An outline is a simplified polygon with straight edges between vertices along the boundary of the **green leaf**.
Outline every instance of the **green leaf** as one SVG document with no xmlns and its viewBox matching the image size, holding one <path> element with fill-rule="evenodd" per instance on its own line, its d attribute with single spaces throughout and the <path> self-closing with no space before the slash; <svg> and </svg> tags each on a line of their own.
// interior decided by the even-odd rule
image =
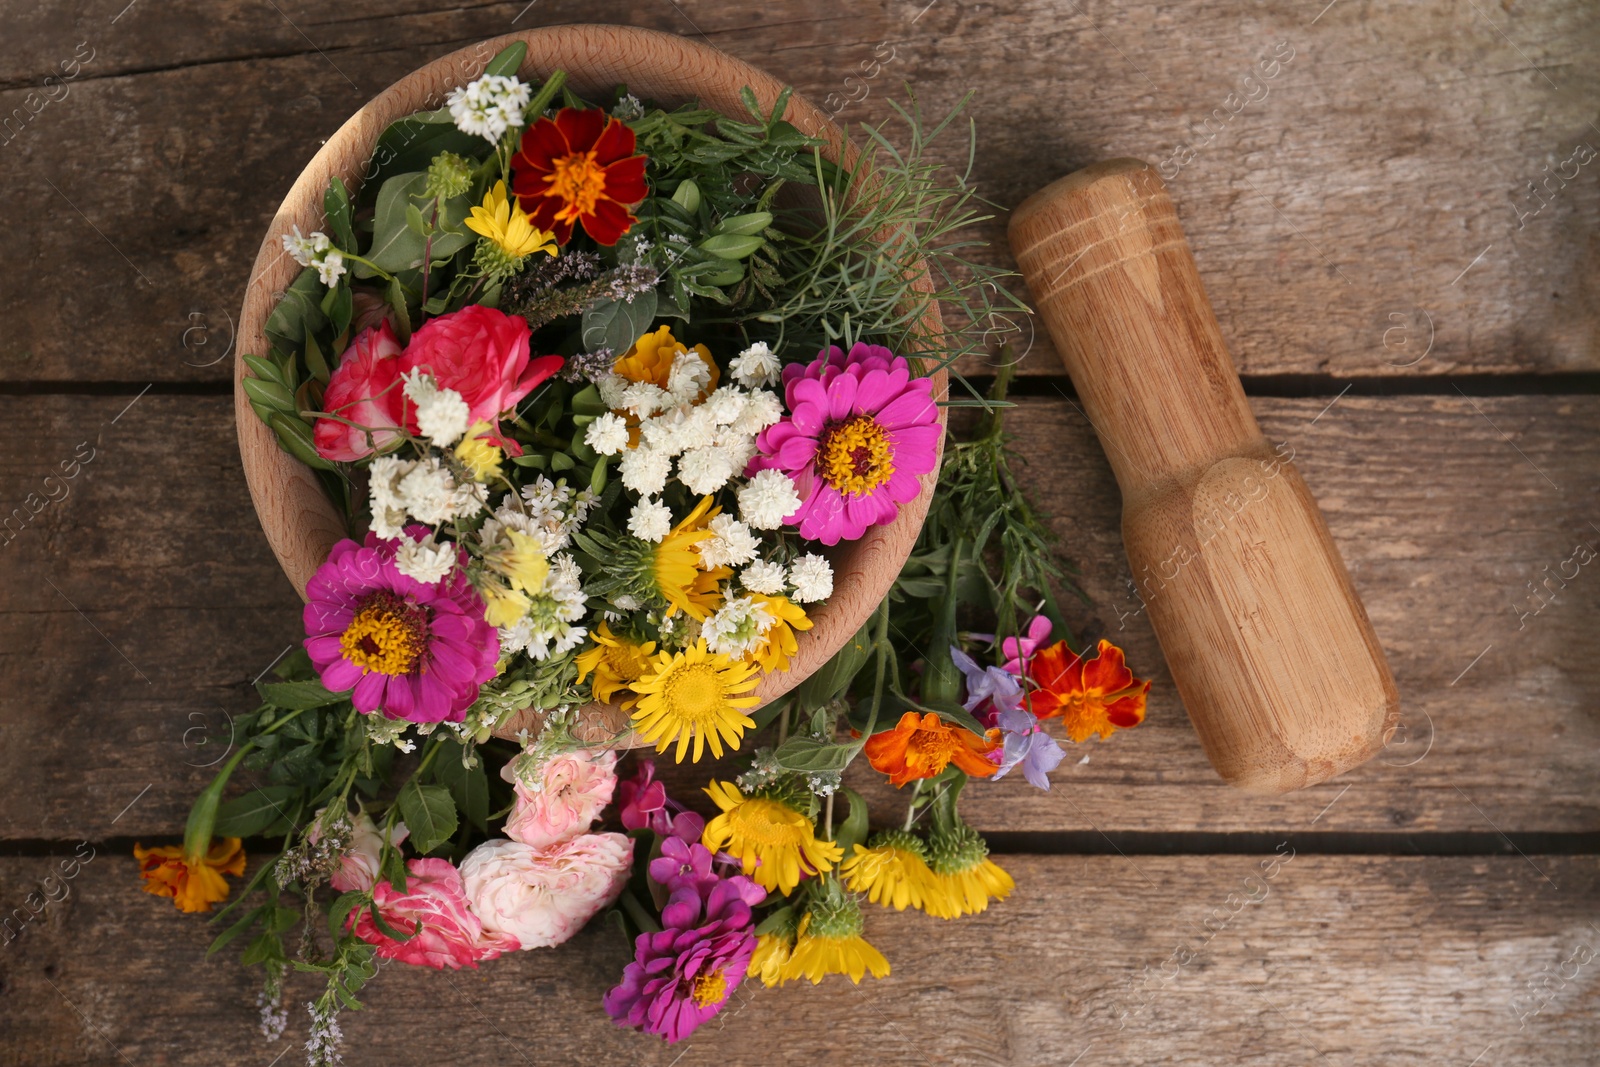
<svg viewBox="0 0 1600 1067">
<path fill-rule="evenodd" d="M 336 176 L 330 179 L 329 186 L 324 195 L 324 212 L 334 242 L 338 247 L 347 251 L 356 251 L 357 245 L 352 224 L 351 200 L 347 189 L 340 177 Z"/>
<path fill-rule="evenodd" d="M 283 955 L 281 940 L 277 935 L 264 932 L 253 940 L 241 956 L 241 963 L 246 966 L 264 963 L 270 960 L 281 959 Z"/>
<path fill-rule="evenodd" d="M 391 278 L 386 289 L 386 299 L 391 309 L 395 312 L 396 320 L 395 328 L 398 342 L 403 346 L 409 343 L 412 330 L 406 296 L 404 287 L 398 278 Z"/>
<path fill-rule="evenodd" d="M 697 247 L 714 257 L 727 260 L 741 260 L 749 256 L 766 243 L 763 237 L 731 234 L 713 234 L 700 241 Z"/>
<path fill-rule="evenodd" d="M 792 928 L 795 924 L 792 907 L 787 904 L 776 909 L 764 918 L 760 924 L 752 931 L 758 936 L 778 933 Z"/>
<path fill-rule="evenodd" d="M 409 202 L 405 203 L 405 216 L 407 228 L 419 236 L 426 237 L 429 231 L 429 224 L 423 217 L 420 210 L 415 204 Z"/>
<path fill-rule="evenodd" d="M 871 619 L 828 661 L 796 689 L 796 702 L 803 708 L 818 708 L 843 695 L 867 661 L 872 652 Z"/>
<path fill-rule="evenodd" d="M 447 788 L 457 808 L 473 826 L 486 833 L 489 801 L 488 784 L 482 758 L 471 769 L 463 766 L 464 747 L 457 741 L 440 742 L 445 747 L 434 760 L 433 769 L 434 779 Z"/>
<path fill-rule="evenodd" d="M 208 948 L 206 954 L 208 958 L 231 942 L 256 923 L 264 911 L 272 905 L 263 904 L 249 911 L 235 923 L 216 937 Z"/>
<path fill-rule="evenodd" d="M 331 935 L 336 939 L 343 935 L 345 922 L 352 909 L 367 893 L 360 890 L 351 890 L 340 895 L 330 906 L 328 912 L 328 924 Z"/>
<path fill-rule="evenodd" d="M 322 352 L 313 335 L 308 335 L 306 339 L 305 352 L 306 364 L 314 379 L 325 384 L 329 381 L 331 374 Z M 331 291 L 331 293 L 345 291 L 341 289 Z"/>
<path fill-rule="evenodd" d="M 192 862 L 205 856 L 209 849 L 222 793 L 231 775 L 246 754 L 251 751 L 254 743 L 246 741 L 222 767 L 213 779 L 197 797 L 189 812 L 183 842 L 184 856 Z"/>
<path fill-rule="evenodd" d="M 278 366 L 272 360 L 249 354 L 244 354 L 242 358 L 254 376 L 259 379 L 276 383 L 282 385 L 287 389 L 287 382 Z"/>
<path fill-rule="evenodd" d="M 572 456 L 564 452 L 553 452 L 550 458 L 550 468 L 552 472 L 560 472 L 574 469 L 576 464 Z"/>
<path fill-rule="evenodd" d="M 221 804 L 218 809 L 213 830 L 214 835 L 228 837 L 248 837 L 258 834 L 286 815 L 284 808 L 299 791 L 297 787 L 288 785 L 268 785 Z"/>
<path fill-rule="evenodd" d="M 868 808 L 864 799 L 856 792 L 846 787 L 842 787 L 838 790 L 848 799 L 850 807 L 849 815 L 839 828 L 835 836 L 835 841 L 842 849 L 845 857 L 849 858 L 853 853 L 855 845 L 864 843 L 869 832 Z"/>
<path fill-rule="evenodd" d="M 513 76 L 518 74 L 527 52 L 527 46 L 525 42 L 518 41 L 513 43 L 494 56 L 486 65 L 483 71 L 484 75 Z"/>
<path fill-rule="evenodd" d="M 410 831 L 410 841 L 419 853 L 426 854 L 449 840 L 459 827 L 456 806 L 448 788 L 435 785 L 422 785 L 413 777 L 400 790 L 397 800 L 401 815 Z"/>
<path fill-rule="evenodd" d="M 245 377 L 240 380 L 244 390 L 250 400 L 268 407 L 292 413 L 298 410 L 293 394 L 286 386 L 277 382 L 251 377 Z"/>
<path fill-rule="evenodd" d="M 770 212 L 760 211 L 732 217 L 723 220 L 713 228 L 713 234 L 750 235 L 757 235 L 773 224 L 774 217 Z"/>
<path fill-rule="evenodd" d="M 281 412 L 272 412 L 266 421 L 277 435 L 285 451 L 307 466 L 317 469 L 335 470 L 334 464 L 317 453 L 313 441 L 311 429 L 300 419 Z"/>
<path fill-rule="evenodd" d="M 280 708 L 294 710 L 318 708 L 342 700 L 341 695 L 329 692 L 318 680 L 311 680 L 271 683 L 258 683 L 257 688 L 264 701 Z"/>
<path fill-rule="evenodd" d="M 656 314 L 658 300 L 655 290 L 636 295 L 631 301 L 605 301 L 586 310 L 582 317 L 582 344 L 591 352 L 607 346 L 619 354 L 624 352 L 649 330 Z"/>
<path fill-rule="evenodd" d="M 773 756 L 776 763 L 784 769 L 804 773 L 836 772 L 844 770 L 860 747 L 853 743 L 845 744 L 819 741 L 812 738 L 802 736 L 790 738 L 774 751 Z"/>
<path fill-rule="evenodd" d="M 698 185 L 691 178 L 684 178 L 670 199 L 688 214 L 692 216 L 698 211 L 702 199 Z"/>
<path fill-rule="evenodd" d="M 323 300 L 321 307 L 330 320 L 330 327 L 336 339 L 346 334 L 353 318 L 353 293 L 347 279 L 342 278 Z M 315 377 L 315 368 L 311 368 Z M 307 342 L 312 339 L 308 335 Z M 326 381 L 326 377 L 319 380 Z"/>
<path fill-rule="evenodd" d="M 430 248 L 426 237 L 412 228 L 409 220 L 414 216 L 421 219 L 420 205 L 431 205 L 433 199 L 422 194 L 428 180 L 425 171 L 394 176 L 385 181 L 378 194 L 375 208 L 373 244 L 366 257 L 371 263 L 392 274 L 421 268 L 425 252 L 435 261 L 445 260 L 475 240 L 475 235 L 459 225 L 469 212 L 466 195 L 454 197 L 442 202 L 437 225 Z M 371 277 L 375 272 L 363 264 L 355 264 L 354 273 L 359 277 Z"/>
<path fill-rule="evenodd" d="M 572 396 L 569 405 L 574 414 L 595 417 L 605 413 L 609 410 L 604 402 L 600 397 L 598 389 L 594 384 L 590 383 Z M 249 359 L 255 357 L 245 357 Z"/>
<path fill-rule="evenodd" d="M 285 350 L 291 351 L 299 349 L 307 333 L 322 330 L 328 323 L 319 305 L 325 289 L 315 268 L 307 267 L 297 276 L 273 310 L 264 328 L 266 336 Z"/>
</svg>

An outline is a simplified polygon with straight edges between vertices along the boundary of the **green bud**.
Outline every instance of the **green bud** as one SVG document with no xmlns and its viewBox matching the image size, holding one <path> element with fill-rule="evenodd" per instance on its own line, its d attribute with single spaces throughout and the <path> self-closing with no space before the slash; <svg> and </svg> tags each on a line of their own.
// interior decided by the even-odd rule
<svg viewBox="0 0 1600 1067">
<path fill-rule="evenodd" d="M 433 157 L 428 169 L 424 192 L 426 196 L 448 198 L 465 194 L 470 189 L 472 172 L 470 163 L 462 157 L 450 152 L 442 152 Z"/>
</svg>

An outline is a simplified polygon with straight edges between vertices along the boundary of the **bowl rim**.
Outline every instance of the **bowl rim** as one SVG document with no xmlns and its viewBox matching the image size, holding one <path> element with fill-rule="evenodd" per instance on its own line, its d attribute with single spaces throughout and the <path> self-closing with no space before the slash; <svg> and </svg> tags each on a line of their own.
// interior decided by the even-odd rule
<svg viewBox="0 0 1600 1067">
<path fill-rule="evenodd" d="M 277 298 L 300 271 L 279 240 L 297 224 L 304 233 L 324 226 L 323 195 L 332 176 L 341 176 L 354 194 L 370 170 L 378 135 L 396 118 L 443 105 L 444 93 L 477 77 L 492 56 L 519 40 L 529 48 L 518 73 L 540 79 L 556 68 L 564 69 L 576 92 L 587 93 L 625 83 L 652 98 L 672 101 L 693 98 L 726 115 L 743 113 L 738 90 L 748 85 L 765 111 L 771 109 L 784 85 L 766 72 L 704 43 L 653 30 L 605 24 L 573 24 L 521 30 L 481 41 L 435 59 L 388 86 L 343 123 L 300 172 L 269 225 L 251 270 L 240 318 L 234 368 L 235 417 L 242 463 L 257 516 L 280 566 L 303 599 L 306 584 L 336 542 L 350 535 L 313 471 L 281 449 L 272 430 L 255 415 L 242 384 L 247 371 L 242 355 L 267 351 L 263 328 Z M 763 706 L 793 690 L 849 641 L 888 593 L 918 539 L 939 475 L 943 435 L 933 470 L 919 478 L 920 491 L 890 523 L 870 528 L 860 539 L 824 551 L 835 564 L 834 594 L 809 614 L 814 627 L 796 635 L 799 647 L 787 671 L 765 673 L 753 694 Z M 794 91 L 783 116 L 802 131 L 825 139 L 824 155 L 852 162 L 857 151 L 830 117 Z M 632 748 L 639 743 L 629 728 L 630 713 L 613 704 L 595 702 L 581 708 L 580 739 Z M 506 738 L 535 727 L 544 716 L 529 708 L 511 717 L 495 733 Z M 932 338 L 943 334 L 938 302 L 930 300 L 915 331 Z M 935 400 L 947 397 L 947 375 L 941 368 L 932 375 Z M 932 291 L 925 270 L 916 287 Z M 941 404 L 937 421 L 943 428 L 948 413 Z"/>
</svg>

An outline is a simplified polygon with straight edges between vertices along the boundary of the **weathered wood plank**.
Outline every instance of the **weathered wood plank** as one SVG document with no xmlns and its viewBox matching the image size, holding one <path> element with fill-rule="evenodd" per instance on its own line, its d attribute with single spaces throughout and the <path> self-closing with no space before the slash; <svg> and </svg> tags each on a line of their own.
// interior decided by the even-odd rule
<svg viewBox="0 0 1600 1067">
<path fill-rule="evenodd" d="M 866 934 L 892 960 L 892 975 L 854 988 L 841 978 L 769 991 L 748 984 L 721 1018 L 678 1047 L 617 1030 L 599 1003 L 631 954 L 621 935 L 600 923 L 559 949 L 517 954 L 456 975 L 388 966 L 364 993 L 368 1010 L 343 1017 L 348 1063 L 766 1065 L 775 1057 L 813 1063 L 1052 1064 L 1384 1063 L 1588 1065 L 1600 1035 L 1600 992 L 1594 955 L 1600 948 L 1600 862 L 1592 857 L 1390 858 L 1295 855 L 1292 842 L 1271 857 L 1001 857 L 1019 884 L 1010 900 L 949 926 L 920 914 L 870 909 Z M 7 1065 L 297 1062 L 306 1029 L 302 1002 L 317 991 L 304 975 L 291 978 L 288 1033 L 269 1045 L 257 1033 L 253 978 L 236 965 L 232 948 L 206 961 L 207 926 L 138 891 L 135 868 L 127 855 L 99 853 L 0 957 L 7 1009 L 0 1023 L 0 1062 Z M 0 859 L 0 901 L 19 908 L 58 861 L 38 857 Z"/>
<path fill-rule="evenodd" d="M 1579 144 L 1600 149 L 1588 110 L 1600 77 L 1589 57 L 1600 43 L 1600 14 L 1582 3 L 1475 12 L 1446 1 L 1335 6 L 1318 17 L 1304 3 L 1226 1 L 1174 14 L 1157 0 L 1114 5 L 1033 0 L 1018 5 L 777 3 L 754 9 L 714 3 L 498 3 L 430 11 L 369 0 L 339 6 L 234 4 L 108 5 L 90 19 L 8 0 L 0 10 L 23 47 L 0 63 L 0 117 L 18 114 L 0 149 L 15 203 L 34 205 L 11 220 L 13 253 L 38 266 L 13 278 L 0 379 L 225 380 L 219 356 L 261 233 L 294 175 L 326 136 L 372 94 L 433 56 L 515 27 L 576 20 L 625 22 L 696 35 L 770 70 L 850 120 L 882 120 L 901 82 L 911 83 L 931 113 L 950 106 L 970 87 L 982 141 L 972 176 L 1002 208 L 1091 160 L 1126 154 L 1164 164 L 1208 289 L 1240 369 L 1249 374 L 1300 372 L 1342 376 L 1580 370 L 1600 368 L 1594 250 L 1586 237 L 1600 221 L 1600 186 L 1582 176 L 1600 163 L 1570 163 Z M 1035 340 L 1024 370 L 1055 373 L 1058 365 L 1045 339 Z M 1001 217 L 984 231 L 1006 263 Z M 44 88 L 65 61 L 79 76 Z M 965 162 L 953 142 L 939 156 Z"/>
<path fill-rule="evenodd" d="M 1565 564 L 1579 542 L 1593 547 L 1600 398 L 1343 397 L 1340 401 L 1260 399 L 1253 404 L 1270 440 L 1287 442 L 1324 511 L 1398 677 L 1405 729 L 1386 755 L 1333 784 L 1281 798 L 1252 798 L 1221 785 L 1202 756 L 1129 585 L 1111 476 L 1086 424 L 1066 403 L 1027 399 L 1012 416 L 1012 429 L 1031 456 L 1022 476 L 1060 536 L 1062 557 L 1078 564 L 1093 607 L 1071 607 L 1076 634 L 1116 640 L 1154 686 L 1146 725 L 1072 752 L 1045 795 L 1014 777 L 969 791 L 968 814 L 983 830 L 1507 830 L 1594 831 L 1600 824 L 1594 781 L 1600 730 L 1594 717 L 1600 674 L 1591 650 L 1600 619 L 1592 565 Z M 16 535 L 0 535 L 9 580 L 0 599 L 0 801 L 6 838 L 54 838 L 171 831 L 227 738 L 225 714 L 252 706 L 249 681 L 299 636 L 298 602 L 267 553 L 238 470 L 228 399 L 149 396 L 142 398 L 0 398 L 0 518 L 58 495 Z M 867 773 L 858 777 L 885 822 L 901 800 Z M 1527 583 L 1577 571 L 1537 614 Z M 71 480 L 44 480 L 85 443 L 96 451 Z M 674 779 L 704 781 L 703 765 Z"/>
</svg>

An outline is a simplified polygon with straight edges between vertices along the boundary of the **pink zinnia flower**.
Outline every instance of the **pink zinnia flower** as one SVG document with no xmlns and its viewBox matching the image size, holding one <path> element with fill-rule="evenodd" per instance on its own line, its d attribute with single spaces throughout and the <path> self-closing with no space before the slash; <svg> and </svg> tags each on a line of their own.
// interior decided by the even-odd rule
<svg viewBox="0 0 1600 1067">
<path fill-rule="evenodd" d="M 507 837 L 535 848 L 543 848 L 565 842 L 586 832 L 612 798 L 617 782 L 614 770 L 618 754 L 611 751 L 580 751 L 552 756 L 539 767 L 536 788 L 530 788 L 518 779 L 511 762 L 502 767 L 501 777 L 514 785 L 515 802 L 503 829 Z"/>
<path fill-rule="evenodd" d="M 602 1005 L 619 1025 L 636 1027 L 676 1043 L 720 1011 L 744 979 L 756 944 L 750 907 L 765 898 L 765 890 L 743 875 L 717 880 L 707 873 L 711 854 L 697 844 L 684 850 L 684 861 L 694 868 L 690 875 L 674 880 L 668 904 L 662 911 L 665 929 L 638 935 L 635 960 L 626 966 L 621 983 L 606 994 Z M 695 848 L 703 854 L 688 860 Z"/>
<path fill-rule="evenodd" d="M 363 546 L 348 538 L 336 544 L 307 586 L 303 618 L 307 636 L 303 644 L 329 692 L 350 692 L 355 707 L 364 713 L 378 712 L 415 722 L 462 721 L 484 682 L 494 677 L 499 651 L 498 632 L 484 620 L 484 605 L 460 567 L 438 584 L 423 584 L 401 573 L 394 562 L 399 541 L 381 541 L 369 532 Z M 406 532 L 415 539 L 428 531 L 414 526 Z"/>
<path fill-rule="evenodd" d="M 834 346 L 803 369 L 793 364 L 784 370 L 786 402 L 790 415 L 758 436 L 759 455 L 750 463 L 749 472 L 775 468 L 789 474 L 803 503 L 785 522 L 798 525 L 800 537 L 830 545 L 860 538 L 870 526 L 892 522 L 902 505 L 918 496 L 920 476 L 934 469 L 941 433 L 929 378 L 913 378 L 907 361 L 882 347 L 856 343 L 847 356 Z"/>
<path fill-rule="evenodd" d="M 374 887 L 373 905 L 392 929 L 405 933 L 422 928 L 406 942 L 397 941 L 380 931 L 368 908 L 363 908 L 352 928 L 357 937 L 375 946 L 378 957 L 396 959 L 403 963 L 442 969 L 476 968 L 478 960 L 495 959 L 500 953 L 519 949 L 519 941 L 508 935 L 486 933 L 468 903 L 461 874 L 447 859 L 419 858 L 408 861 L 407 890 L 402 894 L 389 881 L 379 883 Z"/>
</svg>

